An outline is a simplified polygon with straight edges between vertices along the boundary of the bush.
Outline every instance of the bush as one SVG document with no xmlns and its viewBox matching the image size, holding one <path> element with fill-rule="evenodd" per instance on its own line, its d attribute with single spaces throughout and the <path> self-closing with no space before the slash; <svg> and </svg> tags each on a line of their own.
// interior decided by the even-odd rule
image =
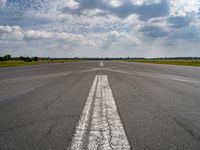
<svg viewBox="0 0 200 150">
<path fill-rule="evenodd" d="M 11 55 L 7 54 L 9 55 L 6 55 L 4 56 L 5 60 L 11 60 Z"/>
<path fill-rule="evenodd" d="M 0 57 L 0 61 L 4 61 L 4 57 Z"/>
<path fill-rule="evenodd" d="M 38 57 L 33 57 L 33 59 L 32 57 L 33 61 L 38 61 L 39 60 Z"/>
<path fill-rule="evenodd" d="M 33 60 L 31 58 L 27 57 L 25 57 L 23 61 L 27 62 L 31 62 Z"/>
<path fill-rule="evenodd" d="M 0 61 L 4 61 L 11 60 L 11 55 L 7 54 L 9 55 L 6 55 L 2 57 L 0 57 Z"/>
<path fill-rule="evenodd" d="M 25 62 L 31 62 L 33 60 L 31 58 L 27 57 L 20 56 L 19 59 L 20 60 L 24 61 Z"/>
</svg>

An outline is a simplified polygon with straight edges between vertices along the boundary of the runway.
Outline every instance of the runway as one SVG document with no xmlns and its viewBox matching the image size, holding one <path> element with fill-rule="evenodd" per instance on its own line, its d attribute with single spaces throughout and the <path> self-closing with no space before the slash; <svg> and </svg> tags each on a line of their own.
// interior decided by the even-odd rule
<svg viewBox="0 0 200 150">
<path fill-rule="evenodd" d="M 91 149 L 110 150 L 108 149 L 158 150 L 200 150 L 200 68 L 179 66 L 121 62 L 103 61 L 83 61 L 74 63 L 48 64 L 22 67 L 8 68 L 0 68 L 0 149 L 5 150 L 38 150 Z"/>
</svg>

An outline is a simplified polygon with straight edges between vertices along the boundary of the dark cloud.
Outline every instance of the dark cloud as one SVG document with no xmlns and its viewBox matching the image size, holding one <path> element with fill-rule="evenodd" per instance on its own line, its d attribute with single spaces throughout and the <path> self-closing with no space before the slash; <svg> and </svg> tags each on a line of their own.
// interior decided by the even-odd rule
<svg viewBox="0 0 200 150">
<path fill-rule="evenodd" d="M 185 27 L 189 25 L 191 20 L 190 19 L 189 17 L 178 16 L 176 17 L 172 17 L 168 18 L 168 22 L 170 27 L 173 28 L 181 28 Z"/>
<path fill-rule="evenodd" d="M 47 0 L 25 0 L 7 0 L 6 3 L 5 7 L 0 8 L 0 25 L 8 25 L 12 26 L 14 25 L 18 25 L 22 27 L 30 27 L 40 26 L 44 24 L 47 24 L 53 21 L 51 19 L 47 17 L 43 17 L 42 14 L 42 12 L 40 16 L 35 16 L 35 14 L 33 13 L 29 13 L 29 10 L 35 10 L 32 12 L 39 12 L 39 10 L 43 10 L 44 7 L 45 9 L 47 4 Z"/>
<path fill-rule="evenodd" d="M 41 17 L 26 16 L 23 11 L 11 10 L 10 11 L 6 10 L 0 10 L 0 25 L 9 25 L 11 26 L 18 25 L 22 27 L 31 27 L 29 26 L 34 27 L 39 26 L 50 23 L 51 22 L 53 22 L 47 18 Z"/>
<path fill-rule="evenodd" d="M 123 5 L 118 8 L 114 8 L 114 10 L 113 12 L 120 17 L 126 17 L 134 13 L 138 15 L 139 15 L 141 20 L 147 20 L 151 18 L 157 17 L 166 16 L 168 15 L 169 11 L 168 3 L 166 1 L 162 1 L 159 3 L 149 4 L 137 5 L 133 5 L 129 3 L 127 3 Z"/>
<path fill-rule="evenodd" d="M 6 8 L 18 9 L 22 10 L 33 9 L 44 9 L 49 7 L 49 1 L 51 0 L 7 0 L 6 3 Z"/>
<path fill-rule="evenodd" d="M 117 16 L 121 18 L 124 18 L 132 14 L 136 14 L 139 15 L 140 19 L 143 20 L 147 20 L 151 18 L 157 17 L 166 16 L 169 14 L 169 6 L 167 1 L 163 0 L 159 3 L 145 4 L 145 3 L 141 5 L 134 5 L 130 2 L 125 2 L 121 5 L 117 7 L 114 7 L 109 5 L 101 0 L 77 0 L 75 1 L 80 3 L 80 8 L 77 10 L 72 12 L 74 13 L 81 14 L 82 11 L 90 9 L 94 9 L 96 8 L 108 11 L 109 13 Z M 70 12 L 69 8 L 64 8 L 65 12 Z"/>
<path fill-rule="evenodd" d="M 169 39 L 174 39 L 172 40 L 178 39 L 182 39 L 192 41 L 197 41 L 197 43 L 200 39 L 200 32 L 198 28 L 194 26 L 189 26 L 184 28 L 183 28 L 179 30 L 173 32 L 169 37 Z"/>
<path fill-rule="evenodd" d="M 157 26 L 155 26 L 151 25 L 153 26 L 145 26 L 140 29 L 140 33 L 141 32 L 145 33 L 148 37 L 158 38 L 159 37 L 163 37 L 169 34 L 168 33 L 168 32 L 161 27 Z"/>
</svg>

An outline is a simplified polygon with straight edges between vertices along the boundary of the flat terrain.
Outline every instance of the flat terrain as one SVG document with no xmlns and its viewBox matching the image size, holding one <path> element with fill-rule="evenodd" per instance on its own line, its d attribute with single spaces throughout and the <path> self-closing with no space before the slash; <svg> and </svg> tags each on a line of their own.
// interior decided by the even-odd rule
<svg viewBox="0 0 200 150">
<path fill-rule="evenodd" d="M 200 150 L 200 68 L 194 67 L 164 65 L 121 62 L 115 62 L 83 61 L 85 62 L 49 64 L 8 68 L 0 68 L 0 149 L 5 150 L 53 150 L 76 149 L 110 149 L 113 147 L 116 149 L 151 150 Z"/>
<path fill-rule="evenodd" d="M 124 60 L 127 62 L 136 62 L 145 63 L 160 64 L 174 65 L 189 66 L 200 66 L 200 59 L 132 59 L 128 60 Z"/>
<path fill-rule="evenodd" d="M 43 64 L 56 63 L 60 63 L 75 62 L 79 62 L 79 60 L 47 60 L 35 61 L 27 62 L 19 60 L 12 60 L 8 61 L 0 61 L 0 67 L 12 67 L 23 66 L 38 65 Z"/>
</svg>

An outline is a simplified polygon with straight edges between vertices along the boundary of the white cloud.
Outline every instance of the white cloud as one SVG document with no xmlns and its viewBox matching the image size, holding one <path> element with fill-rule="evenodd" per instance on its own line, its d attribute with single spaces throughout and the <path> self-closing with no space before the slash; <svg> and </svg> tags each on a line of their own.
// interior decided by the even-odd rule
<svg viewBox="0 0 200 150">
<path fill-rule="evenodd" d="M 0 41 L 19 40 L 34 40 L 38 41 L 45 40 L 57 40 L 57 41 L 61 40 L 67 42 L 65 43 L 70 43 L 71 41 L 71 44 L 77 43 L 78 44 L 89 44 L 87 38 L 80 34 L 75 34 L 64 32 L 51 32 L 47 31 L 29 30 L 24 30 L 22 29 L 18 26 L 0 26 Z"/>
<path fill-rule="evenodd" d="M 139 16 L 135 14 L 131 14 L 133 15 L 130 15 L 121 21 L 126 24 L 130 24 L 135 27 L 133 28 L 136 29 L 144 23 L 143 21 L 139 20 Z"/>
<path fill-rule="evenodd" d="M 12 48 L 10 47 L 14 45 L 18 45 L 18 47 L 23 46 L 23 53 L 27 50 L 31 50 L 36 49 L 39 53 L 39 49 L 44 50 L 57 50 L 59 49 L 63 51 L 67 50 L 67 51 L 71 50 L 78 51 L 83 56 L 88 56 L 87 52 L 90 51 L 92 56 L 93 53 L 100 55 L 102 51 L 102 49 L 104 49 L 108 50 L 108 55 L 110 51 L 118 50 L 122 50 L 124 49 L 129 50 L 135 47 L 137 47 L 141 45 L 141 41 L 134 35 L 132 35 L 128 33 L 115 31 L 99 33 L 91 33 L 83 35 L 81 34 L 76 34 L 64 32 L 49 31 L 29 30 L 24 30 L 18 26 L 0 26 L 0 42 L 7 43 L 7 45 L 12 45 L 7 47 L 6 49 Z"/>
<path fill-rule="evenodd" d="M 142 44 L 140 40 L 135 36 L 124 32 L 112 31 L 108 33 L 107 33 L 103 39 L 104 43 L 103 41 L 103 47 L 113 49 L 111 48 L 115 49 L 128 48 L 126 47 L 130 48 L 134 47 L 139 46 Z"/>
<path fill-rule="evenodd" d="M 0 26 L 0 40 L 19 40 L 23 39 L 24 36 L 20 27 L 18 26 L 11 26 L 13 27 L 9 26 Z"/>
<path fill-rule="evenodd" d="M 121 0 L 103 0 L 103 2 L 108 4 L 109 5 L 113 7 L 118 7 L 122 5 L 123 3 L 123 1 Z"/>
<path fill-rule="evenodd" d="M 44 40 L 54 40 L 52 41 L 60 43 L 64 42 L 65 44 L 72 45 L 78 45 L 82 46 L 91 45 L 91 42 L 84 36 L 80 34 L 75 34 L 64 32 L 54 32 L 42 31 L 38 31 L 31 30 L 24 32 L 24 37 L 29 40 L 37 40 L 35 41 Z"/>
<path fill-rule="evenodd" d="M 98 15 L 105 13 L 107 13 L 109 12 L 101 9 L 87 9 L 89 10 L 84 10 L 82 14 L 86 16 L 92 16 L 90 17 Z"/>
<path fill-rule="evenodd" d="M 169 0 L 170 8 L 170 15 L 175 16 L 184 16 L 188 14 L 189 13 L 198 13 L 200 8 L 200 0 Z"/>
<path fill-rule="evenodd" d="M 133 4 L 137 5 L 141 5 L 145 4 L 148 5 L 154 3 L 159 3 L 162 1 L 160 0 L 130 0 Z"/>
<path fill-rule="evenodd" d="M 74 1 L 75 0 L 70 0 L 66 1 L 66 6 L 69 8 L 74 9 L 78 9 L 80 5 L 79 3 Z"/>
<path fill-rule="evenodd" d="M 53 34 L 49 32 L 39 31 L 30 30 L 26 32 L 25 33 L 25 37 L 29 39 L 44 39 L 53 38 Z"/>
<path fill-rule="evenodd" d="M 0 0 L 0 6 L 4 7 L 6 3 L 7 0 Z"/>
</svg>

